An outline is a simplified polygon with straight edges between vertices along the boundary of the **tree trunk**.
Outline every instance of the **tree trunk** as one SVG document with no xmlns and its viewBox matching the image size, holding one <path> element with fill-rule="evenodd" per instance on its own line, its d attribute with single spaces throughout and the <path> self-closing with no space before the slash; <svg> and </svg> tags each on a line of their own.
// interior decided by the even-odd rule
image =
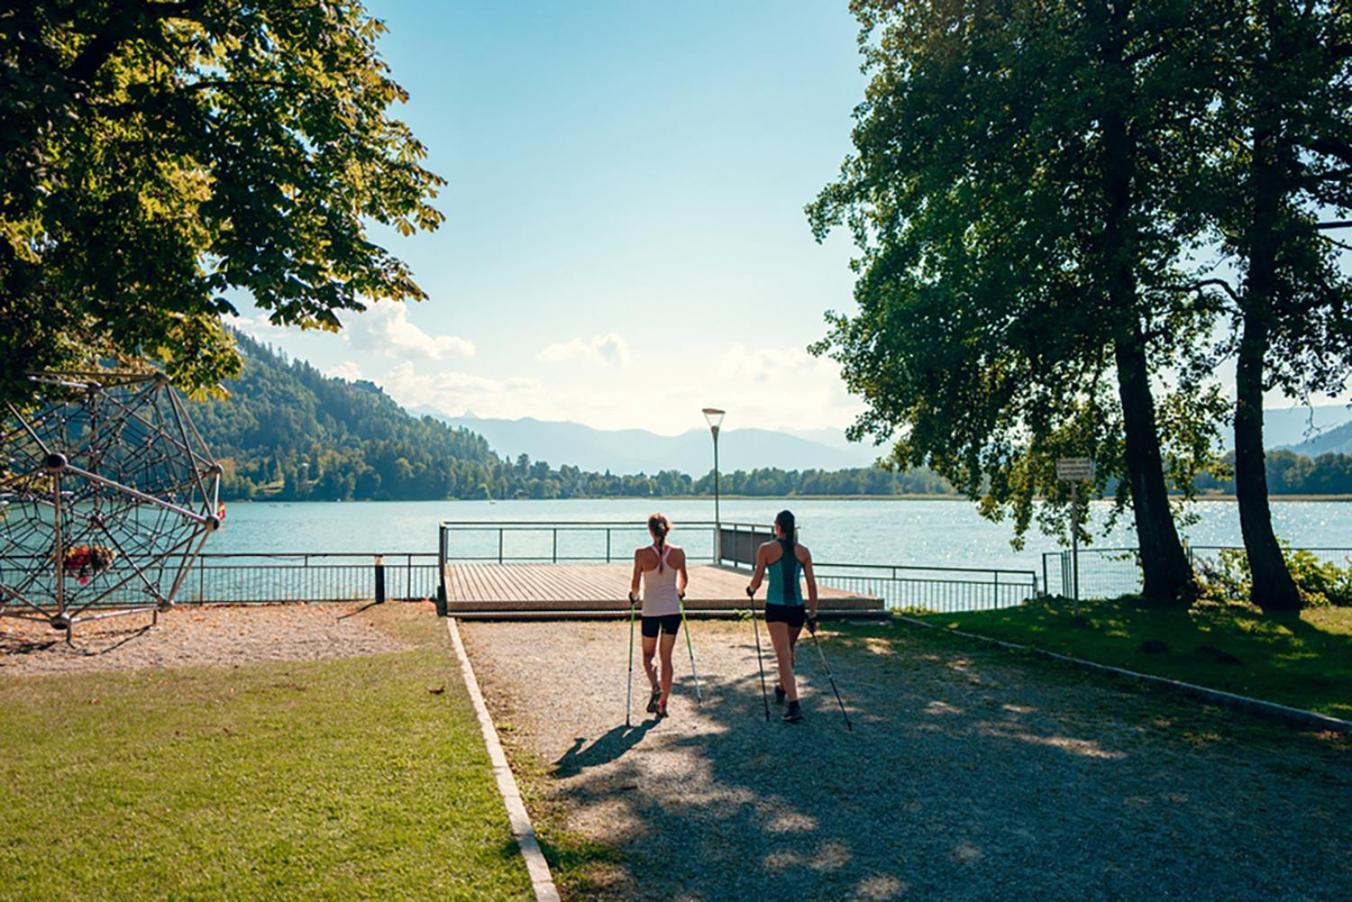
<svg viewBox="0 0 1352 902">
<path fill-rule="evenodd" d="M 1131 220 L 1137 149 L 1125 113 L 1130 107 L 1134 77 L 1123 58 L 1123 41 L 1131 4 L 1122 2 L 1105 11 L 1093 3 L 1101 26 L 1105 84 L 1103 123 L 1105 218 L 1102 249 L 1108 300 L 1117 323 L 1113 346 L 1123 414 L 1125 461 L 1143 573 L 1143 596 L 1155 602 L 1190 605 L 1197 595 L 1196 584 L 1172 518 L 1164 475 L 1144 337 L 1137 308 L 1136 239 Z"/>
<path fill-rule="evenodd" d="M 1138 539 L 1143 579 L 1142 595 L 1155 602 L 1189 605 L 1196 599 L 1197 587 L 1173 520 L 1164 475 L 1143 340 L 1137 327 L 1132 338 L 1115 342 L 1115 359 L 1124 424 L 1125 465 L 1132 498 L 1133 515 Z"/>
<path fill-rule="evenodd" d="M 1276 290 L 1276 237 L 1272 231 L 1279 210 L 1280 176 L 1276 139 L 1269 130 L 1255 133 L 1251 174 L 1254 204 L 1248 244 L 1248 273 L 1243 298 L 1243 325 L 1236 366 L 1235 449 L 1235 488 L 1243 539 L 1252 577 L 1251 600 L 1266 611 L 1300 609 L 1301 595 L 1292 578 L 1272 526 L 1265 466 L 1262 407 L 1264 362 L 1268 349 L 1272 306 Z"/>
</svg>

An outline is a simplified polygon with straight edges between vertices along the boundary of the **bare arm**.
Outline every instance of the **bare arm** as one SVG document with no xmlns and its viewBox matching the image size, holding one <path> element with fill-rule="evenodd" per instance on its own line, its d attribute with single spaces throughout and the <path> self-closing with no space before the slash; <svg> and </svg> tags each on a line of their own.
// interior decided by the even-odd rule
<svg viewBox="0 0 1352 902">
<path fill-rule="evenodd" d="M 678 562 L 676 564 L 678 572 L 677 587 L 678 595 L 684 599 L 689 581 L 686 558 L 683 550 L 680 550 Z"/>
<path fill-rule="evenodd" d="M 800 559 L 808 592 L 808 616 L 815 618 L 818 604 L 818 590 L 810 552 L 806 547 L 798 546 L 802 553 Z"/>
<path fill-rule="evenodd" d="M 752 577 L 748 587 L 751 593 L 753 593 L 758 590 L 763 580 L 767 564 L 766 560 L 768 552 L 767 545 L 761 545 L 758 550 L 756 562 Z"/>
<path fill-rule="evenodd" d="M 638 594 L 642 570 L 640 560 L 641 549 L 635 552 L 629 594 L 632 597 Z"/>
</svg>

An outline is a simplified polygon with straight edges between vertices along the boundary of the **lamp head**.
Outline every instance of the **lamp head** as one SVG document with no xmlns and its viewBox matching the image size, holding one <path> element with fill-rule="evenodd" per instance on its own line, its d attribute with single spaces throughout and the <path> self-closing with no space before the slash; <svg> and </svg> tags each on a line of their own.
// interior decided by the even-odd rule
<svg viewBox="0 0 1352 902">
<path fill-rule="evenodd" d="M 703 409 L 703 413 L 712 431 L 716 434 L 718 431 L 725 415 L 725 410 L 709 407 Z"/>
</svg>

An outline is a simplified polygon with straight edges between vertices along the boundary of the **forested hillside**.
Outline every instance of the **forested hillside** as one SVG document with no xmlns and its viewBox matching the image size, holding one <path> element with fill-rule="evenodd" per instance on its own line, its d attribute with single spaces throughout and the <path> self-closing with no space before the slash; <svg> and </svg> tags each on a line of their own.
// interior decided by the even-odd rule
<svg viewBox="0 0 1352 902">
<path fill-rule="evenodd" d="M 558 467 L 520 455 L 514 461 L 498 456 L 478 434 L 428 417 L 413 418 L 371 382 L 352 383 L 327 377 L 305 361 L 291 361 L 243 335 L 236 337 L 246 362 L 240 378 L 226 382 L 230 397 L 192 403 L 194 421 L 225 470 L 223 489 L 229 499 L 267 498 L 279 500 L 432 500 L 448 498 L 548 498 L 676 495 L 713 493 L 712 475 L 697 479 L 675 470 L 633 475 L 587 472 L 569 464 Z M 756 495 L 941 493 L 950 491 L 944 482 L 926 472 L 895 474 L 874 468 L 832 471 L 763 469 L 722 474 L 723 493 Z"/>
<path fill-rule="evenodd" d="M 194 403 L 193 416 L 202 434 L 225 469 L 224 489 L 229 498 L 272 497 L 282 499 L 426 499 L 452 497 L 483 497 L 487 490 L 500 495 L 508 469 L 480 436 L 433 421 L 411 417 L 377 387 L 369 383 L 349 383 L 326 377 L 304 361 L 288 361 L 246 336 L 236 336 L 246 362 L 240 378 L 225 383 L 231 397 Z"/>
<path fill-rule="evenodd" d="M 449 498 L 557 498 L 713 494 L 712 473 L 696 478 L 673 469 L 653 474 L 620 475 L 585 471 L 575 466 L 499 456 L 477 433 L 428 417 L 412 417 L 374 384 L 330 379 L 304 361 L 291 361 L 245 336 L 236 336 L 246 362 L 241 377 L 225 383 L 231 397 L 192 403 L 194 420 L 225 470 L 223 489 L 228 499 L 269 498 L 279 500 L 433 500 Z M 766 468 L 722 474 L 721 489 L 725 496 L 952 494 L 949 484 L 925 469 L 895 474 L 875 467 L 834 470 L 790 470 Z M 1282 451 L 1268 453 L 1269 483 L 1274 494 L 1352 494 L 1352 456 L 1326 455 L 1313 459 Z M 1232 483 L 1205 476 L 1198 481 L 1202 491 L 1232 492 Z"/>
</svg>

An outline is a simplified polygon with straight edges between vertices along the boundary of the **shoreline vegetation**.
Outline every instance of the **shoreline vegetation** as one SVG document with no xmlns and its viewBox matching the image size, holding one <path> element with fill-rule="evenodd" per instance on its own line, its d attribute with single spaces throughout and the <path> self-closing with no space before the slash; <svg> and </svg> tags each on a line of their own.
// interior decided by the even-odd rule
<svg viewBox="0 0 1352 902">
<path fill-rule="evenodd" d="M 222 496 L 225 501 L 258 500 L 297 501 L 386 500 L 402 501 L 641 498 L 712 498 L 714 485 L 712 471 L 697 477 L 672 469 L 650 474 L 597 473 L 518 455 L 514 460 L 497 454 L 480 434 L 427 417 L 413 417 L 373 383 L 329 378 L 304 361 L 290 359 L 238 333 L 236 338 L 245 361 L 242 375 L 226 384 L 230 399 L 209 398 L 191 403 L 194 420 L 223 469 Z M 746 498 L 967 500 L 936 473 L 923 468 L 895 472 L 875 466 L 835 470 L 762 468 L 721 473 L 721 498 Z M 1274 449 L 1267 458 L 1273 500 L 1352 500 L 1352 455 L 1328 454 L 1313 459 Z M 1196 485 L 1200 499 L 1233 500 L 1232 485 L 1203 473 Z M 1111 483 L 1103 489 L 1110 496 L 1117 488 Z"/>
<path fill-rule="evenodd" d="M 411 501 L 450 502 L 468 501 L 472 502 L 491 501 L 495 503 L 548 500 L 563 501 L 630 501 L 646 499 L 684 501 L 713 500 L 713 494 L 668 494 L 664 495 L 607 495 L 544 499 L 530 497 L 486 498 L 449 498 L 437 499 L 350 498 L 338 499 L 306 498 L 300 499 L 262 496 L 228 499 L 233 503 L 321 503 L 386 502 L 399 503 Z M 723 500 L 755 500 L 786 499 L 816 501 L 929 501 L 971 502 L 965 495 L 940 493 L 871 494 L 803 494 L 799 493 L 759 495 L 721 493 L 719 497 Z M 1273 497 L 1273 503 L 1312 503 L 1317 502 L 1352 503 L 1352 494 L 1332 494 L 1328 495 L 1294 495 Z M 1232 494 L 1198 495 L 1194 500 L 1198 502 L 1216 501 L 1235 502 L 1237 498 Z M 1101 503 L 1111 503 L 1111 499 L 1104 499 Z"/>
</svg>

